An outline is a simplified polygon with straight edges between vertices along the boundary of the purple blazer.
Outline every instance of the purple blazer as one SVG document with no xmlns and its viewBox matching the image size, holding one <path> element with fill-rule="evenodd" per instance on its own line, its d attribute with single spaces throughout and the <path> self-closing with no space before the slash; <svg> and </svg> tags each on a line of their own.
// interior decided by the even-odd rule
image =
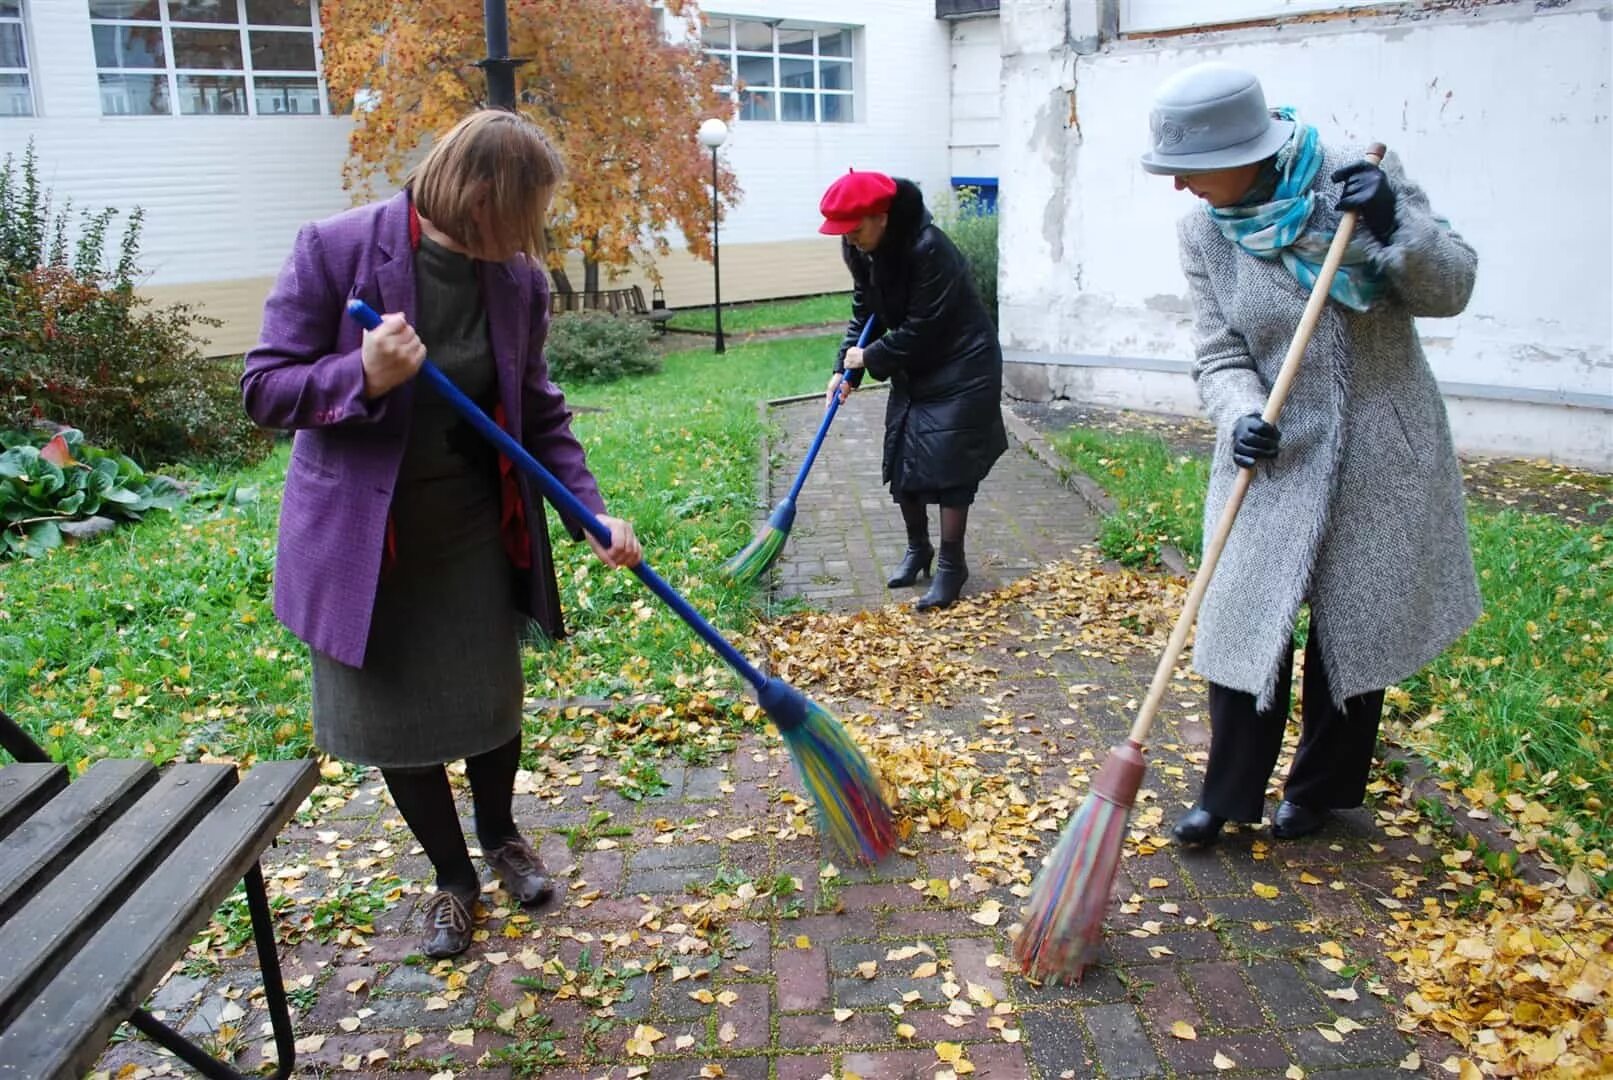
<svg viewBox="0 0 1613 1080">
<path fill-rule="evenodd" d="M 296 432 L 282 503 L 274 589 L 274 611 L 290 630 L 313 648 L 353 667 L 362 666 L 379 581 L 389 509 L 407 438 L 415 384 L 406 383 L 373 401 L 365 399 L 361 354 L 362 329 L 344 313 L 347 300 L 357 296 L 381 313 L 402 312 L 412 324 L 417 318 L 408 193 L 303 226 L 267 300 L 260 343 L 247 354 L 241 384 L 247 414 L 260 426 Z M 570 430 L 570 414 L 561 391 L 549 380 L 543 349 L 551 310 L 547 277 L 539 266 L 520 256 L 504 264 L 478 263 L 506 428 L 593 512 L 605 509 L 581 446 Z M 542 506 L 522 476 L 520 484 L 532 546 L 531 566 L 518 601 L 551 636 L 561 636 L 560 608 Z M 582 535 L 575 522 L 565 523 L 575 539 Z"/>
</svg>

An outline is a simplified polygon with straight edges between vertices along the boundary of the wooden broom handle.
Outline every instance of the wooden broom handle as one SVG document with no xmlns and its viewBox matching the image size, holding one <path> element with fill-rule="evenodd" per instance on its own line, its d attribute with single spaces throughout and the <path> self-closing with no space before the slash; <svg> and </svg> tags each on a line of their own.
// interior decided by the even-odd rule
<svg viewBox="0 0 1613 1080">
<path fill-rule="evenodd" d="M 1130 733 L 1129 741 L 1140 746 L 1145 742 L 1198 613 L 1203 598 L 1253 476 L 1254 469 L 1240 468 L 1232 491 L 1220 515 L 1186 599 Z M 1343 214 L 1296 331 L 1268 397 L 1262 417 L 1267 423 L 1275 423 L 1296 377 L 1302 357 L 1328 297 L 1330 286 L 1350 241 L 1358 215 L 1353 210 Z M 1380 163 L 1387 151 L 1382 143 L 1371 145 L 1365 159 L 1374 166 Z"/>
</svg>

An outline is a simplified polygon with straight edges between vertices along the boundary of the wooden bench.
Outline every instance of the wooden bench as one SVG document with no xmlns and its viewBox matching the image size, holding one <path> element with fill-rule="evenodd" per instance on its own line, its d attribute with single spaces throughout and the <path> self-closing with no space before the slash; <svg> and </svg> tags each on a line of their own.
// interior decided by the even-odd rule
<svg viewBox="0 0 1613 1080">
<path fill-rule="evenodd" d="M 573 311 L 602 311 L 613 315 L 643 318 L 650 322 L 658 335 L 665 333 L 673 312 L 665 307 L 665 300 L 658 295 L 654 304 L 647 304 L 641 287 L 635 285 L 627 288 L 587 292 L 555 290 L 551 292 L 551 314 Z"/>
<path fill-rule="evenodd" d="M 289 1077 L 294 1063 L 294 1035 L 277 956 L 274 928 L 259 858 L 317 783 L 316 765 L 308 760 L 259 763 L 238 780 L 234 765 L 180 764 L 160 772 L 144 760 L 99 760 L 74 783 L 15 722 L 0 711 L 0 744 L 18 763 L 0 768 L 0 1077 L 79 1079 L 93 1068 L 118 1026 L 126 1021 L 209 1078 L 242 1076 L 139 1007 L 240 880 L 244 882 L 278 1059 L 277 1078 Z"/>
</svg>

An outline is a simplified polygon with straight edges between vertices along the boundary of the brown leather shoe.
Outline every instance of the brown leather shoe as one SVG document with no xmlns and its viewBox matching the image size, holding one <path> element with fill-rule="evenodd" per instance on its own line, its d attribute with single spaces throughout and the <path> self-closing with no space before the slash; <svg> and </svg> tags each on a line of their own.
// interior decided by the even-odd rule
<svg viewBox="0 0 1613 1080">
<path fill-rule="evenodd" d="M 467 950 L 472 941 L 473 923 L 471 908 L 475 902 L 473 897 L 467 905 L 464 899 L 447 889 L 438 889 L 428 904 L 425 915 L 426 929 L 423 945 L 425 955 L 434 958 L 457 956 Z"/>
<path fill-rule="evenodd" d="M 521 905 L 538 905 L 547 901 L 554 893 L 553 884 L 537 853 L 527 841 L 517 838 L 495 849 L 484 849 L 484 858 L 507 890 Z"/>
</svg>

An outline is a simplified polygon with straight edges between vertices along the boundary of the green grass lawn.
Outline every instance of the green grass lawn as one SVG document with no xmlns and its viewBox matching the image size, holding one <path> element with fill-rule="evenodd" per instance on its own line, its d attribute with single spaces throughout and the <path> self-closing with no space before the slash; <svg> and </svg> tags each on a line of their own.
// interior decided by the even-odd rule
<svg viewBox="0 0 1613 1080">
<path fill-rule="evenodd" d="M 102 541 L 0 566 L 0 704 L 62 760 L 81 762 L 108 755 L 136 754 L 157 760 L 300 756 L 310 748 L 306 651 L 273 617 L 269 599 L 279 495 L 288 452 L 284 449 L 245 474 L 207 477 L 218 486 L 238 485 L 250 496 L 223 508 L 194 506 L 116 531 Z M 738 346 L 719 360 L 702 351 L 669 354 L 661 374 L 578 390 L 570 400 L 593 411 L 579 412 L 574 422 L 612 513 L 633 521 L 653 566 L 726 632 L 749 625 L 753 593 L 724 584 L 714 572 L 726 557 L 749 541 L 755 514 L 759 423 L 756 399 L 819 390 L 832 361 L 834 338 Z M 529 692 L 539 696 L 721 693 L 738 701 L 738 683 L 709 651 L 629 573 L 607 571 L 582 544 L 557 537 L 557 565 L 571 637 L 557 645 L 528 654 Z"/>
<path fill-rule="evenodd" d="M 1488 807 L 1498 800 L 1527 833 L 1549 824 L 1549 845 L 1564 858 L 1586 860 L 1587 870 L 1613 885 L 1609 866 L 1596 855 L 1613 845 L 1613 770 L 1607 749 L 1613 740 L 1613 658 L 1608 628 L 1613 607 L 1613 548 L 1605 525 L 1570 524 L 1545 514 L 1470 508 L 1469 527 L 1486 611 L 1476 626 L 1456 645 L 1390 695 L 1391 710 L 1405 720 L 1402 737 L 1418 746 L 1476 803 Z M 1205 458 L 1175 454 L 1160 438 L 1074 429 L 1053 440 L 1060 452 L 1104 487 L 1117 503 L 1117 512 L 1105 522 L 1100 543 L 1108 556 L 1132 565 L 1156 565 L 1161 541 L 1177 544 L 1195 564 L 1202 542 L 1201 517 L 1208 467 Z"/>
<path fill-rule="evenodd" d="M 724 306 L 722 318 L 725 336 L 770 330 L 822 326 L 849 321 L 851 307 L 851 293 L 840 293 L 812 297 Z M 715 322 L 712 307 L 680 310 L 669 322 L 669 328 L 714 333 Z"/>
</svg>

